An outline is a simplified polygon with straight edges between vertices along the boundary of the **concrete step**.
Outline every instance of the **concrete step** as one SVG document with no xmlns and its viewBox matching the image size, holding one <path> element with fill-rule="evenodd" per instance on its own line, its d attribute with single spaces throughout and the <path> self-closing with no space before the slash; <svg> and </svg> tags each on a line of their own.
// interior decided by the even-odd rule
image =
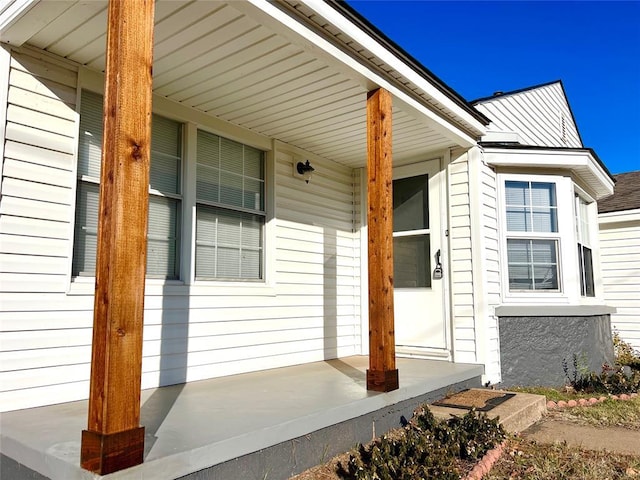
<svg viewBox="0 0 640 480">
<path fill-rule="evenodd" d="M 486 412 L 489 418 L 494 418 L 499 417 L 499 422 L 507 432 L 514 433 L 521 432 L 533 424 L 540 420 L 547 410 L 546 405 L 546 399 L 544 396 L 525 393 L 515 393 L 514 396 L 505 401 L 499 405 Z M 430 405 L 429 408 L 436 418 L 447 419 L 453 416 L 463 416 L 469 411 L 465 409 Z M 509 393 L 514 393 L 505 391 L 495 390 L 496 392 Z"/>
</svg>

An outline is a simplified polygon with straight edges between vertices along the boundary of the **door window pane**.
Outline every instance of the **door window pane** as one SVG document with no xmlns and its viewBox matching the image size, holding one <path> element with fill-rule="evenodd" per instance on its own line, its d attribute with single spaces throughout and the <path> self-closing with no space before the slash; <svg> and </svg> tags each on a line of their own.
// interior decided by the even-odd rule
<svg viewBox="0 0 640 480">
<path fill-rule="evenodd" d="M 395 237 L 393 245 L 394 251 L 394 288 L 412 288 L 431 287 L 431 269 L 430 246 L 430 235 L 422 235 Z"/>
<path fill-rule="evenodd" d="M 428 192 L 428 175 L 421 175 L 419 176 L 406 178 L 393 181 L 393 228 L 394 232 L 428 229 L 429 225 Z"/>
</svg>

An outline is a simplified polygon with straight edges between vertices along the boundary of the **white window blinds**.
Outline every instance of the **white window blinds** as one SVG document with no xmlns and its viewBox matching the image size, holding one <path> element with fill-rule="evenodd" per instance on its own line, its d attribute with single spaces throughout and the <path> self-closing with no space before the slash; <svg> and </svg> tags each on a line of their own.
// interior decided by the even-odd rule
<svg viewBox="0 0 640 480">
<path fill-rule="evenodd" d="M 178 278 L 178 246 L 180 220 L 182 151 L 182 124 L 154 114 L 152 121 L 152 150 L 151 155 L 147 263 L 147 275 L 152 277 L 169 278 Z M 97 240 L 98 207 L 102 138 L 102 96 L 88 91 L 82 91 L 80 114 L 80 129 L 78 151 L 78 177 L 72 275 L 95 275 L 95 265 Z"/>
<path fill-rule="evenodd" d="M 558 261 L 558 209 L 556 197 L 556 184 L 549 182 L 505 181 L 505 195 L 507 230 L 507 250 L 509 285 L 510 291 L 527 290 L 547 290 L 557 291 L 560 287 Z"/>
<path fill-rule="evenodd" d="M 195 274 L 197 279 L 229 279 L 258 280 L 263 278 L 263 253 L 265 214 L 265 204 L 264 153 L 252 147 L 235 142 L 204 131 L 198 131 L 197 157 L 196 210 L 196 249 Z"/>
</svg>

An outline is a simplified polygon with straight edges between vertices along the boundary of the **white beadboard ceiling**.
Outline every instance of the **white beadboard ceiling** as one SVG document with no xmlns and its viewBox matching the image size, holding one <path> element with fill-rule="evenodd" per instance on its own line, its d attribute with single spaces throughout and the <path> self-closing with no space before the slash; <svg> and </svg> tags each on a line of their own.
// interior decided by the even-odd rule
<svg viewBox="0 0 640 480">
<path fill-rule="evenodd" d="M 261 134 L 277 139 L 348 166 L 366 165 L 366 87 L 357 74 L 349 75 L 349 69 L 332 63 L 313 53 L 307 44 L 298 44 L 272 26 L 270 30 L 253 17 L 251 7 L 233 2 L 158 0 L 156 4 L 153 89 L 156 94 Z M 107 1 L 62 1 L 50 2 L 45 0 L 34 3 L 28 11 L 0 32 L 0 39 L 6 42 L 28 44 L 76 62 L 96 71 L 104 71 L 107 15 Z M 454 137 L 443 134 L 442 128 L 435 128 L 415 111 L 395 105 L 393 120 L 393 157 L 396 164 L 424 158 L 434 151 L 456 145 Z M 280 5 L 295 22 L 302 19 L 334 42 L 343 42 L 352 54 L 384 71 L 384 65 L 330 25 L 320 21 L 309 8 L 298 2 L 289 1 Z M 478 129 L 432 99 L 422 95 L 417 86 L 400 80 L 397 71 L 382 72 L 401 85 L 414 97 L 458 129 L 478 137 Z"/>
</svg>

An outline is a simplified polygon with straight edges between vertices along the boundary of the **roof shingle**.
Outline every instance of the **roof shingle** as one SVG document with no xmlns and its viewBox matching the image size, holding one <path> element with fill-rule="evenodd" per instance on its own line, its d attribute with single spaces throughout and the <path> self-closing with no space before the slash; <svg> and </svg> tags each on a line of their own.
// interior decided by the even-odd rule
<svg viewBox="0 0 640 480">
<path fill-rule="evenodd" d="M 598 204 L 598 213 L 605 213 L 629 210 L 640 209 L 640 170 L 614 175 L 613 176 L 615 181 L 614 194 L 599 201 Z"/>
</svg>

